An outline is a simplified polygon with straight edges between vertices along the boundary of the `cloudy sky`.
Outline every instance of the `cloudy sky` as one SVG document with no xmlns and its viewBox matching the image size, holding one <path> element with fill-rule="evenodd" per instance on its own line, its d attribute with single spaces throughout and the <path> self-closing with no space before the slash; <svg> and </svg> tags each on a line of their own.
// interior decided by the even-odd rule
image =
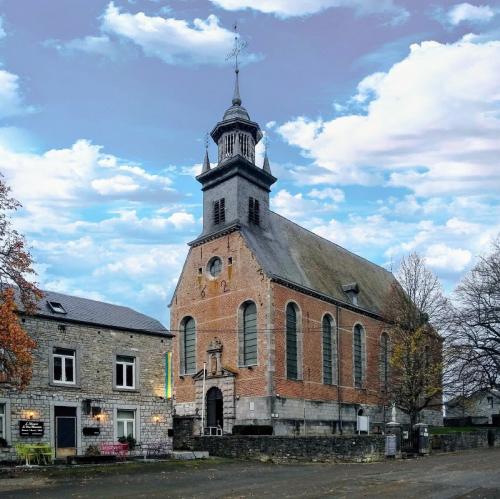
<svg viewBox="0 0 500 499">
<path fill-rule="evenodd" d="M 387 268 L 395 268 L 402 255 L 414 250 L 422 254 L 449 292 L 486 248 L 491 237 L 500 231 L 500 2 L 460 3 L 451 1 L 395 0 L 0 0 L 0 170 L 23 205 L 14 222 L 28 236 L 42 288 L 129 305 L 168 324 L 168 303 L 187 252 L 187 243 L 201 231 L 201 191 L 194 178 L 204 154 L 204 137 L 230 104 L 234 74 L 225 59 L 233 43 L 232 26 L 236 20 L 248 45 L 241 73 L 242 102 L 267 133 L 272 171 L 279 179 L 271 195 L 273 210 Z M 210 145 L 210 155 L 215 160 L 215 145 Z"/>
</svg>

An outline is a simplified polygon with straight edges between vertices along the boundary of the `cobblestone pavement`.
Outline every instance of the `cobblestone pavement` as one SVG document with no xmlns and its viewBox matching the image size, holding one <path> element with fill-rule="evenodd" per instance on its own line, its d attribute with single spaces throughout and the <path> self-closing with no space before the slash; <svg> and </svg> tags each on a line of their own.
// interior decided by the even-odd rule
<svg viewBox="0 0 500 499">
<path fill-rule="evenodd" d="M 4 498 L 13 497 L 61 498 L 71 497 L 88 498 L 166 497 L 185 498 L 319 497 L 357 498 L 362 497 L 405 498 L 500 498 L 500 448 L 469 451 L 453 454 L 446 454 L 410 460 L 401 460 L 370 464 L 291 464 L 281 465 L 254 462 L 222 460 L 218 459 L 201 462 L 137 464 L 28 473 L 16 477 L 0 479 L 0 496 Z"/>
</svg>

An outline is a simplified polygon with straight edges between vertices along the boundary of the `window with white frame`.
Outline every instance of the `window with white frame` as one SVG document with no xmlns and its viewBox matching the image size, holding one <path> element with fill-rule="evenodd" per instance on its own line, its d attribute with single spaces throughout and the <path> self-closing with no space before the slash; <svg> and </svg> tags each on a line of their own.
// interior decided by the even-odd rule
<svg viewBox="0 0 500 499">
<path fill-rule="evenodd" d="M 53 380 L 55 383 L 70 384 L 76 384 L 76 351 L 72 349 L 53 347 Z"/>
<path fill-rule="evenodd" d="M 117 355 L 116 360 L 115 366 L 116 372 L 116 388 L 135 389 L 135 375 L 136 361 L 135 357 L 121 355 Z"/>
<path fill-rule="evenodd" d="M 118 409 L 116 419 L 116 428 L 117 438 L 125 437 L 126 438 L 129 436 L 135 439 L 135 431 L 136 411 L 132 410 Z"/>
<path fill-rule="evenodd" d="M 4 403 L 0 403 L 0 438 L 2 439 L 6 439 L 6 404 Z"/>
</svg>

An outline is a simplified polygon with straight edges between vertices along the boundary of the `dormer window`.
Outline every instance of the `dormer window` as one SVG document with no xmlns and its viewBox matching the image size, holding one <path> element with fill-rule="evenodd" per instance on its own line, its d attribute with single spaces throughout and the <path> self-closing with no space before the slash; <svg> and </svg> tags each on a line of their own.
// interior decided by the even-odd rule
<svg viewBox="0 0 500 499">
<path fill-rule="evenodd" d="M 342 288 L 345 293 L 348 297 L 350 302 L 354 305 L 358 305 L 358 300 L 359 288 L 357 283 L 353 282 L 342 286 Z"/>
<path fill-rule="evenodd" d="M 67 314 L 67 313 L 62 304 L 58 302 L 54 301 L 49 301 L 47 302 L 49 307 L 53 313 L 62 314 Z"/>
<path fill-rule="evenodd" d="M 215 201 L 214 206 L 214 211 L 213 215 L 214 225 L 216 225 L 221 224 L 225 222 L 225 198 L 221 198 L 220 200 Z"/>
<path fill-rule="evenodd" d="M 249 198 L 248 220 L 249 222 L 256 225 L 260 225 L 260 211 L 259 201 L 257 200 L 252 197 Z"/>
</svg>

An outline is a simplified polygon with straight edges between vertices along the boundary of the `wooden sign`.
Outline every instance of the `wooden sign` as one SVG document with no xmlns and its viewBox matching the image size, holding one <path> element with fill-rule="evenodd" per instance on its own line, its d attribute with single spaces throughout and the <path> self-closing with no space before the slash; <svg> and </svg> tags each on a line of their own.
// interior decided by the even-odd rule
<svg viewBox="0 0 500 499">
<path fill-rule="evenodd" d="M 19 432 L 20 436 L 26 436 L 30 437 L 33 436 L 38 437 L 44 435 L 44 421 L 26 420 L 20 420 L 19 423 Z"/>
</svg>

